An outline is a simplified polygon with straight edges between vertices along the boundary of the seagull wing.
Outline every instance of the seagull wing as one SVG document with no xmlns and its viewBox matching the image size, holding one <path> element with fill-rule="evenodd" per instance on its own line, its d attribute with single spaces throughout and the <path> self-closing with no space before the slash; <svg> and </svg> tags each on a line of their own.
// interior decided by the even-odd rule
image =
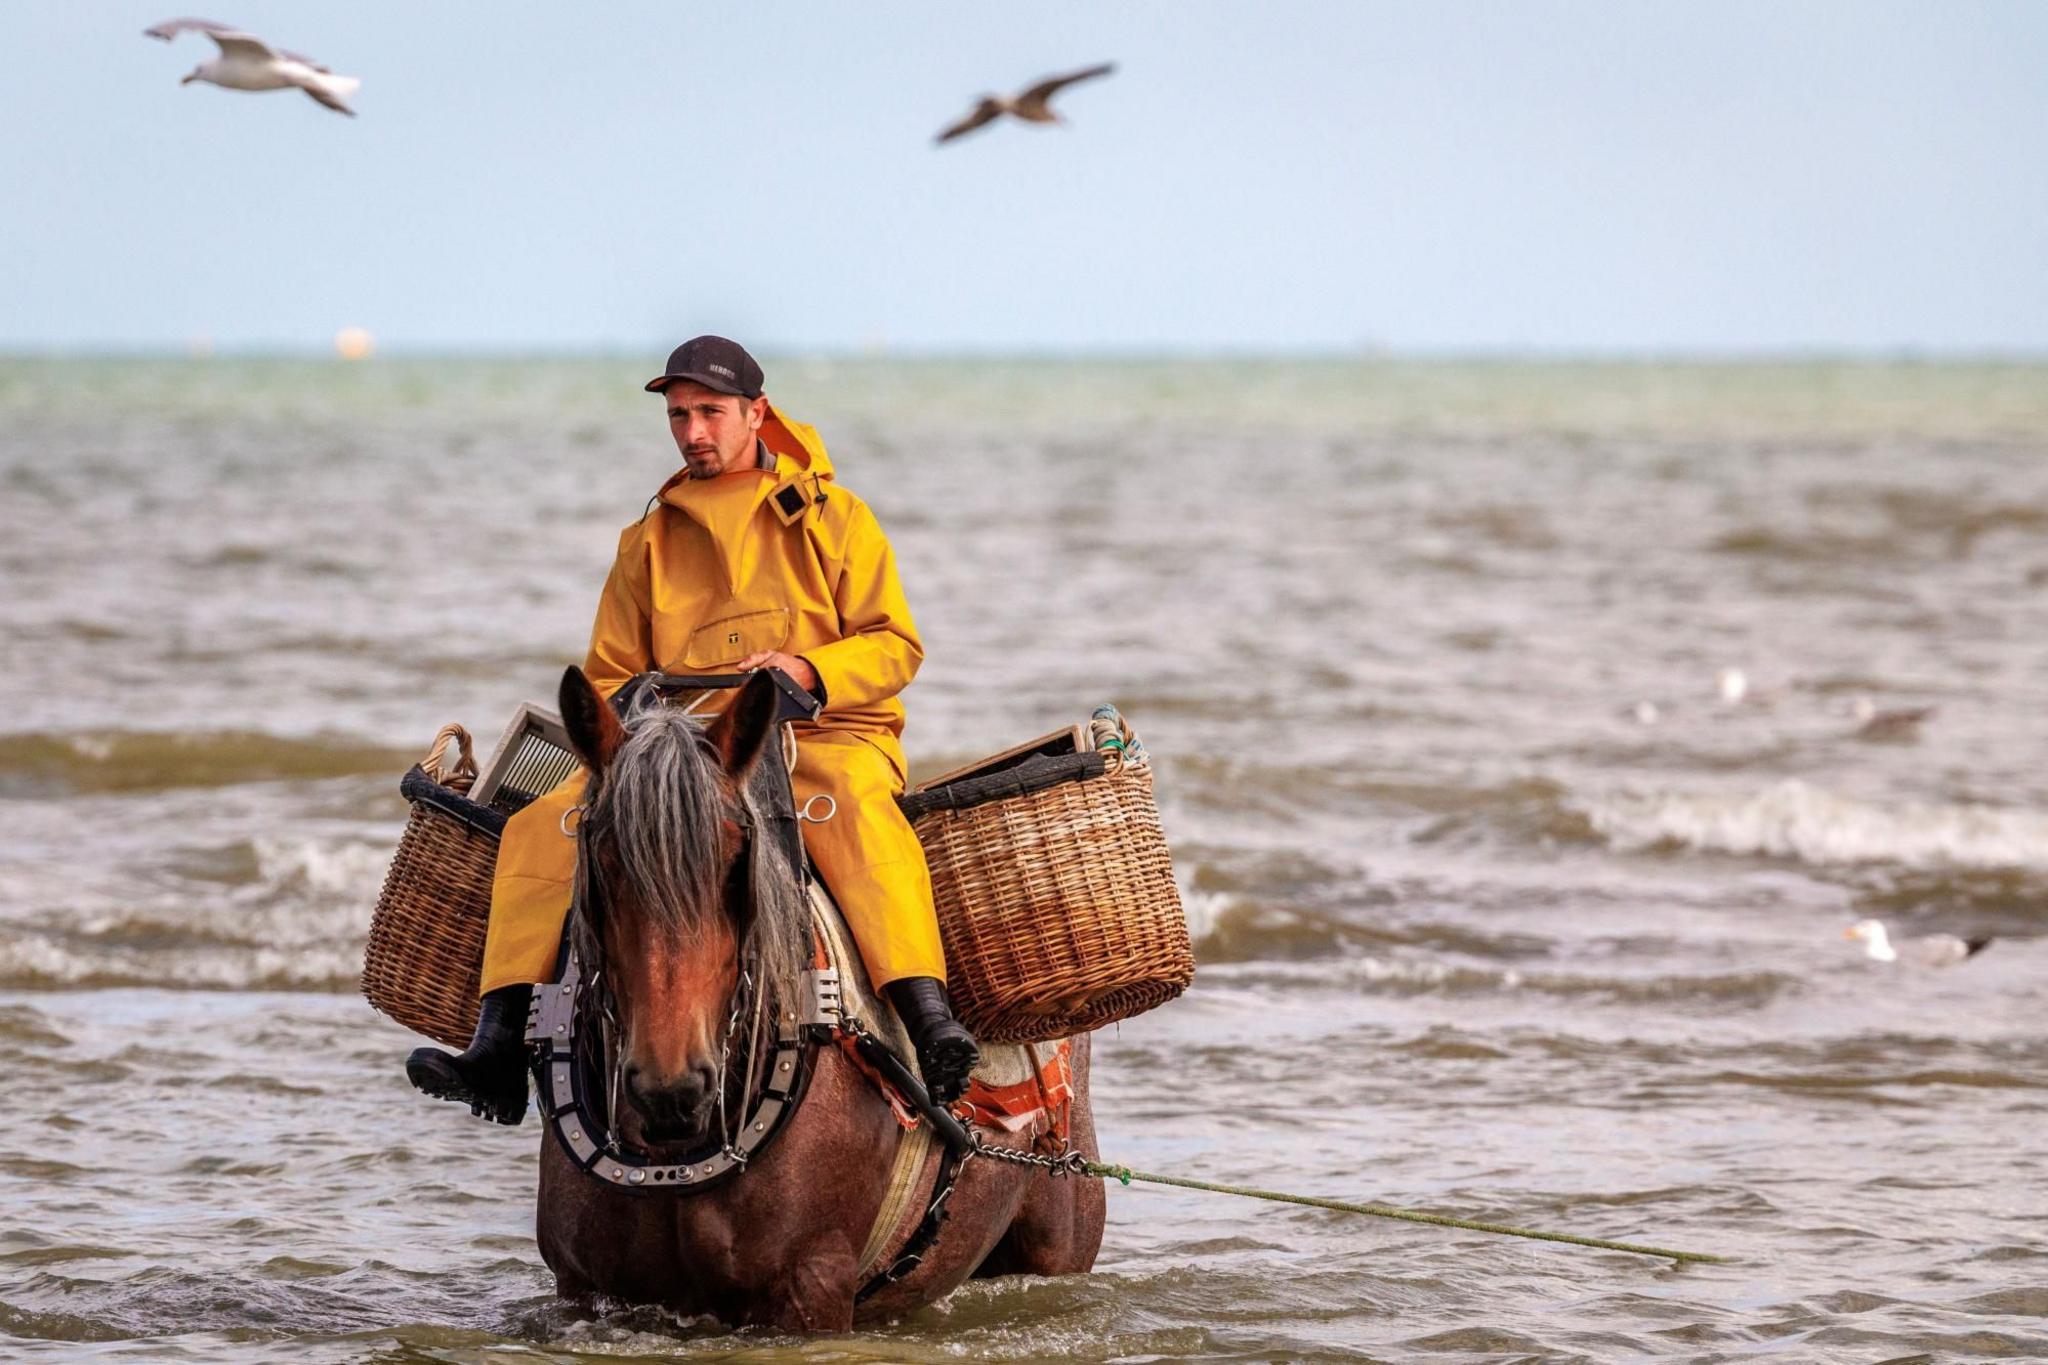
<svg viewBox="0 0 2048 1365">
<path fill-rule="evenodd" d="M 144 31 L 145 35 L 168 42 L 182 32 L 195 31 L 211 34 L 222 32 L 240 32 L 232 26 L 197 18 L 181 18 L 164 21 Z"/>
<path fill-rule="evenodd" d="M 195 18 L 186 18 L 167 21 L 144 31 L 146 35 L 169 41 L 181 33 L 191 31 L 204 33 L 214 41 L 225 58 L 265 63 L 274 61 L 281 55 L 259 38 L 232 26 Z"/>
<path fill-rule="evenodd" d="M 1910 946 L 1914 956 L 1925 965 L 1937 967 L 1953 966 L 1979 953 L 1993 941 L 1989 937 L 1966 939 L 1950 934 L 1934 934 L 1912 939 Z"/>
<path fill-rule="evenodd" d="M 327 82 L 317 76 L 307 79 L 296 79 L 292 82 L 321 105 L 350 117 L 355 117 L 355 111 L 342 100 L 340 92 Z M 352 92 L 356 85 L 353 81 L 343 80 L 342 91 Z"/>
<path fill-rule="evenodd" d="M 978 129 L 998 118 L 1003 111 L 1003 105 L 995 99 L 984 97 L 968 115 L 941 131 L 935 138 L 935 143 L 942 144 Z"/>
<path fill-rule="evenodd" d="M 280 55 L 266 43 L 253 35 L 235 30 L 221 30 L 207 33 L 219 47 L 224 58 L 259 63 L 271 63 L 276 61 Z"/>
<path fill-rule="evenodd" d="M 191 31 L 205 33 L 221 45 L 224 55 L 228 52 L 228 39 L 236 40 L 242 55 L 263 55 L 267 60 L 270 53 L 285 60 L 302 64 L 314 71 L 332 74 L 330 68 L 303 54 L 281 49 L 273 50 L 260 40 L 233 26 L 196 18 L 182 18 L 163 22 L 144 31 L 145 35 L 171 42 L 179 33 Z"/>
<path fill-rule="evenodd" d="M 1063 75 L 1047 78 L 1028 88 L 1014 102 L 1021 111 L 1032 112 L 1043 111 L 1052 96 L 1066 86 L 1111 74 L 1115 69 L 1114 63 L 1103 63 Z"/>
</svg>

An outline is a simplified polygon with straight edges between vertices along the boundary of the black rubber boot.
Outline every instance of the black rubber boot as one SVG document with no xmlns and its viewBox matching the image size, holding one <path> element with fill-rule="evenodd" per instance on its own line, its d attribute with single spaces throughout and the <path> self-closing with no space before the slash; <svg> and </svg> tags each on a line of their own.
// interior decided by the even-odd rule
<svg viewBox="0 0 2048 1365">
<path fill-rule="evenodd" d="M 928 1091 L 939 1104 L 950 1104 L 965 1092 L 971 1072 L 979 1060 L 978 1048 L 970 1032 L 953 1017 L 944 986 L 932 977 L 911 977 L 893 981 L 884 989 L 903 1020 L 916 1049 L 919 1068 Z"/>
<path fill-rule="evenodd" d="M 428 1096 L 469 1104 L 473 1114 L 507 1125 L 521 1124 L 528 1106 L 527 1061 L 524 1041 L 532 986 L 523 983 L 495 989 L 481 997 L 481 1011 L 471 1045 L 459 1055 L 431 1047 L 415 1048 L 406 1061 L 406 1074 L 413 1085 Z"/>
</svg>

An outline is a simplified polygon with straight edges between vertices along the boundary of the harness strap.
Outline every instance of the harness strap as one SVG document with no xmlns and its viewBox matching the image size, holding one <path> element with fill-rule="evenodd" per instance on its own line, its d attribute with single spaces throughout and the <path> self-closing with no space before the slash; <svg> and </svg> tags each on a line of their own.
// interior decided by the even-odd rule
<svg viewBox="0 0 2048 1365">
<path fill-rule="evenodd" d="M 856 1292 L 855 1303 L 861 1303 L 887 1286 L 905 1278 L 914 1271 L 937 1242 L 948 1214 L 948 1206 L 970 1151 L 943 1144 L 938 1152 L 938 1166 L 933 1185 L 933 1193 L 922 1219 L 885 1269 L 871 1278 Z"/>
<path fill-rule="evenodd" d="M 929 1126 L 900 1129 L 884 1197 L 863 1248 L 855 1277 L 864 1283 L 881 1260 L 885 1251 L 903 1229 L 905 1218 L 914 1211 L 916 1198 L 933 1141 Z"/>
</svg>

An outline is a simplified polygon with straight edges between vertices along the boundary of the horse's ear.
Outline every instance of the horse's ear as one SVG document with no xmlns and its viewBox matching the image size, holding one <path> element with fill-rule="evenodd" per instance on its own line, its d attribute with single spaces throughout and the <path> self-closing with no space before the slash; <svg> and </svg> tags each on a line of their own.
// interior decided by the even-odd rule
<svg viewBox="0 0 2048 1365">
<path fill-rule="evenodd" d="M 570 666 L 564 673 L 559 692 L 559 701 L 564 724 L 572 746 L 583 761 L 593 772 L 601 772 L 608 767 L 625 737 L 623 726 L 611 708 L 597 692 L 579 667 Z"/>
<path fill-rule="evenodd" d="M 778 690 L 766 672 L 756 672 L 742 685 L 732 703 L 714 722 L 709 732 L 726 772 L 736 779 L 743 780 L 759 757 L 775 727 L 775 717 L 778 706 Z"/>
</svg>

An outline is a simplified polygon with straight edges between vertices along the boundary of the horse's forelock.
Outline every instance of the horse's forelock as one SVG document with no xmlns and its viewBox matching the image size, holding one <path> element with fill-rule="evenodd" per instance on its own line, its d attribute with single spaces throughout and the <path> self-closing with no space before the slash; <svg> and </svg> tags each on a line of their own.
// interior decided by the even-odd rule
<svg viewBox="0 0 2048 1365">
<path fill-rule="evenodd" d="M 689 935 L 718 905 L 718 879 L 722 866 L 723 781 L 698 722 L 679 712 L 646 709 L 630 718 L 627 738 L 598 781 L 588 814 L 594 832 L 608 841 L 618 877 L 648 919 L 670 933 Z"/>
<path fill-rule="evenodd" d="M 627 719 L 628 736 L 612 762 L 592 783 L 587 814 L 592 834 L 609 842 L 615 872 L 647 918 L 671 935 L 691 939 L 721 910 L 727 781 L 699 720 L 681 711 L 658 707 L 638 708 Z M 781 996 L 807 964 L 808 917 L 797 875 L 773 836 L 772 775 L 759 767 L 779 759 L 772 753 L 762 758 L 741 796 L 752 819 L 748 904 L 737 907 L 744 950 L 773 994 Z M 616 906 L 621 898 L 616 890 L 607 899 Z"/>
</svg>

